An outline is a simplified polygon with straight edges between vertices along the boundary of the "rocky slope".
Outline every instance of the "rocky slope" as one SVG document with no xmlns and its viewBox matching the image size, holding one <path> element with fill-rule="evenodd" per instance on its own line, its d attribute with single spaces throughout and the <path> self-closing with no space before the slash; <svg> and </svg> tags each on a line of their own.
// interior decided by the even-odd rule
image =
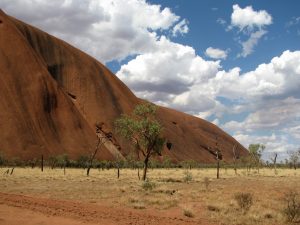
<svg viewBox="0 0 300 225">
<path fill-rule="evenodd" d="M 17 157 L 23 159 L 29 159 L 43 155 L 47 156 L 66 153 L 72 158 L 87 154 L 93 151 L 96 142 L 95 123 L 104 123 L 103 132 L 111 137 L 102 148 L 99 157 L 103 159 L 113 159 L 118 155 L 126 156 L 130 149 L 130 145 L 116 135 L 113 129 L 113 121 L 123 113 L 130 113 L 135 106 L 141 102 L 120 80 L 98 61 L 65 42 L 54 37 L 40 30 L 11 17 L 0 11 L 0 145 L 0 151 L 9 158 Z M 232 160 L 232 148 L 237 143 L 240 155 L 247 154 L 246 150 L 236 140 L 216 126 L 204 120 L 167 108 L 159 107 L 158 118 L 164 126 L 164 134 L 168 142 L 173 144 L 170 151 L 166 146 L 163 153 L 177 161 L 192 159 L 203 162 L 214 162 L 215 140 L 218 136 L 218 142 L 226 161 Z"/>
</svg>

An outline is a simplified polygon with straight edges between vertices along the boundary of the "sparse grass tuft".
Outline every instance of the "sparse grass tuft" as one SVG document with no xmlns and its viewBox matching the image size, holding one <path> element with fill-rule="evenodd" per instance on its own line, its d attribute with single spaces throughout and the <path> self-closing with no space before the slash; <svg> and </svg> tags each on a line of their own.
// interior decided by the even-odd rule
<svg viewBox="0 0 300 225">
<path fill-rule="evenodd" d="M 218 212 L 220 212 L 220 208 L 217 207 L 212 205 L 208 205 L 207 208 L 209 211 Z"/>
<path fill-rule="evenodd" d="M 192 218 L 194 217 L 194 213 L 190 210 L 191 209 L 185 208 L 183 211 L 184 216 Z"/>
<path fill-rule="evenodd" d="M 169 178 L 165 178 L 167 179 L 162 179 L 159 181 L 164 182 L 178 183 L 180 183 L 183 181 L 179 179 Z"/>
<path fill-rule="evenodd" d="M 137 170 L 124 168 L 120 179 L 116 178 L 114 170 L 95 170 L 88 179 L 83 169 L 69 168 L 65 176 L 62 169 L 58 168 L 53 169 L 46 167 L 42 173 L 39 168 L 21 168 L 17 167 L 12 176 L 2 174 L 9 168 L 3 166 L 0 170 L 0 188 L 2 192 L 32 196 L 43 196 L 51 198 L 83 202 L 95 202 L 103 204 L 140 209 L 145 208 L 156 213 L 160 213 L 166 210 L 175 217 L 185 217 L 182 206 L 189 206 L 197 219 L 205 218 L 214 224 L 238 225 L 285 225 L 289 224 L 282 210 L 285 206 L 280 194 L 292 190 L 300 190 L 300 170 L 295 170 L 278 168 L 279 176 L 274 176 L 274 171 L 268 168 L 263 168 L 260 173 L 254 176 L 252 171 L 248 177 L 245 169 L 240 169 L 240 176 L 236 176 L 233 169 L 228 168 L 227 175 L 222 169 L 220 172 L 223 179 L 215 180 L 215 168 L 205 168 L 188 170 L 193 176 L 193 182 L 187 183 L 183 182 L 183 174 L 186 169 L 179 168 L 169 169 L 159 169 L 149 170 L 149 174 L 152 191 L 144 191 L 142 182 L 137 178 Z M 240 208 L 233 197 L 234 193 L 245 192 L 245 187 L 250 190 L 253 196 L 260 196 L 254 202 L 247 214 L 242 214 Z M 206 189 L 206 179 L 208 192 L 199 191 Z M 205 207 L 201 214 L 197 212 Z"/>
<path fill-rule="evenodd" d="M 234 195 L 234 199 L 235 199 L 240 209 L 245 213 L 247 213 L 251 207 L 253 203 L 253 195 L 251 193 L 247 193 L 239 192 Z"/>
<path fill-rule="evenodd" d="M 153 181 L 152 183 L 149 179 L 145 179 L 147 180 L 143 182 L 142 187 L 144 190 L 149 191 L 153 190 L 156 186 L 156 185 Z"/>
<path fill-rule="evenodd" d="M 184 174 L 183 181 L 187 183 L 192 181 L 193 179 L 192 173 L 187 170 L 183 172 L 185 173 Z"/>
<path fill-rule="evenodd" d="M 210 189 L 209 188 L 210 183 L 210 179 L 208 177 L 204 177 L 204 179 L 203 179 L 206 190 Z"/>
<path fill-rule="evenodd" d="M 298 193 L 294 191 L 289 191 L 291 192 L 286 193 L 284 197 L 285 207 L 283 210 L 283 213 L 286 218 L 288 222 L 297 222 L 300 218 L 300 197 Z"/>
</svg>

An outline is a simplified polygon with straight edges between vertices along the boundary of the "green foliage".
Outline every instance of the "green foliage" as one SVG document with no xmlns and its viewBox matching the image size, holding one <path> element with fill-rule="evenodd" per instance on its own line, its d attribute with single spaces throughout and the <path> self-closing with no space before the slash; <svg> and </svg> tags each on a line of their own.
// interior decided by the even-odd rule
<svg viewBox="0 0 300 225">
<path fill-rule="evenodd" d="M 149 163 L 149 167 L 152 168 L 157 168 L 161 167 L 161 163 L 156 159 L 154 158 L 150 160 Z"/>
<path fill-rule="evenodd" d="M 193 160 L 186 160 L 181 162 L 180 163 L 180 164 L 183 168 L 188 169 L 195 168 L 197 164 L 197 162 Z"/>
<path fill-rule="evenodd" d="M 193 178 L 192 173 L 187 170 L 185 170 L 184 173 L 183 181 L 187 183 L 193 180 Z"/>
<path fill-rule="evenodd" d="M 57 161 L 57 157 L 53 156 L 50 156 L 47 161 L 48 161 L 49 166 L 52 168 L 56 167 L 58 163 Z"/>
<path fill-rule="evenodd" d="M 250 144 L 248 150 L 249 148 L 250 158 L 250 159 L 256 166 L 259 173 L 259 169 L 261 162 L 261 158 L 263 150 L 264 152 L 265 146 L 266 145 L 260 144 Z"/>
<path fill-rule="evenodd" d="M 156 154 L 160 155 L 164 145 L 165 139 L 161 137 L 161 134 L 163 129 L 159 122 L 155 119 L 155 115 L 157 107 L 149 102 L 145 104 L 139 105 L 138 104 L 131 115 L 123 115 L 115 121 L 115 128 L 118 133 L 125 138 L 130 141 L 134 144 L 134 148 L 137 154 L 138 159 L 141 153 L 144 158 L 144 167 L 143 180 L 145 180 L 148 166 L 148 162 L 151 156 Z"/>
<path fill-rule="evenodd" d="M 153 182 L 152 182 L 148 179 L 147 179 L 143 182 L 142 187 L 143 189 L 147 191 L 149 190 L 149 191 L 153 190 L 156 186 L 157 185 Z"/>
<path fill-rule="evenodd" d="M 70 163 L 70 162 L 69 158 L 67 154 L 64 154 L 56 156 L 56 158 L 57 166 L 62 167 L 68 167 Z"/>
<path fill-rule="evenodd" d="M 8 166 L 17 167 L 22 167 L 26 166 L 26 162 L 18 157 L 15 157 L 13 158 L 8 162 L 7 163 Z"/>
<path fill-rule="evenodd" d="M 76 162 L 77 166 L 82 168 L 86 168 L 88 164 L 89 158 L 87 155 L 83 155 L 79 156 L 79 157 Z"/>
<path fill-rule="evenodd" d="M 145 156 L 156 153 L 156 154 L 160 154 L 163 146 L 165 142 L 164 138 L 161 138 L 160 135 L 162 131 L 162 127 L 159 122 L 155 119 L 155 115 L 157 107 L 150 103 L 140 105 L 136 106 L 136 107 L 131 115 L 123 115 L 115 121 L 115 126 L 116 130 L 120 135 L 129 140 L 133 142 L 136 150 L 140 152 Z"/>
<path fill-rule="evenodd" d="M 262 144 L 250 144 L 248 149 L 249 149 L 250 154 L 256 158 L 260 159 L 262 155 L 263 150 L 264 152 L 265 146 Z"/>
<path fill-rule="evenodd" d="M 172 162 L 170 157 L 166 155 L 165 155 L 163 159 L 162 165 L 160 165 L 164 168 L 172 168 L 170 167 L 174 166 Z"/>
</svg>

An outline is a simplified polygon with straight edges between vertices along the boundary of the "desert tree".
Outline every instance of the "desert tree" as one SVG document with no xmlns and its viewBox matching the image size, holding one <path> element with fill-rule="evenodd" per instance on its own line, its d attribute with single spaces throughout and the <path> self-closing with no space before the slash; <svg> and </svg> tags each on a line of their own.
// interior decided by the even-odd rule
<svg viewBox="0 0 300 225">
<path fill-rule="evenodd" d="M 191 160 L 186 160 L 181 162 L 180 164 L 183 168 L 187 169 L 191 169 L 190 170 L 194 167 L 196 167 L 197 163 L 195 160 L 189 159 Z"/>
<path fill-rule="evenodd" d="M 247 173 L 248 175 L 251 171 L 251 170 L 253 162 L 252 157 L 251 158 L 250 154 L 249 154 L 245 156 L 243 156 L 240 158 L 241 164 L 245 166 L 246 168 Z"/>
<path fill-rule="evenodd" d="M 115 127 L 117 132 L 122 136 L 133 143 L 138 160 L 142 154 L 144 166 L 143 175 L 142 179 L 146 180 L 149 159 L 154 155 L 160 155 L 164 145 L 165 139 L 161 137 L 161 134 L 163 129 L 159 121 L 155 117 L 157 108 L 154 104 L 148 103 L 144 103 L 146 104 L 137 105 L 134 110 L 132 114 L 128 115 L 123 115 L 115 121 Z"/>
<path fill-rule="evenodd" d="M 216 136 L 216 141 L 215 145 L 216 143 L 215 151 L 215 155 L 217 162 L 217 179 L 219 179 L 220 162 L 222 159 L 222 155 L 219 145 L 218 140 L 218 136 Z"/>
<path fill-rule="evenodd" d="M 96 126 L 96 131 L 97 139 L 96 146 L 94 150 L 90 156 L 87 164 L 87 176 L 89 176 L 89 174 L 90 170 L 93 165 L 94 160 L 96 157 L 97 153 L 100 148 L 106 141 L 108 137 L 107 136 L 102 130 L 104 125 L 104 123 L 96 123 L 95 128 Z"/>
<path fill-rule="evenodd" d="M 167 155 L 165 155 L 163 156 L 162 167 L 168 169 L 172 167 L 172 162 L 171 158 Z"/>
<path fill-rule="evenodd" d="M 300 155 L 300 149 L 296 150 L 298 151 L 290 151 L 288 152 L 289 158 L 289 160 L 295 170 L 297 169 L 297 164 L 299 163 Z"/>
<path fill-rule="evenodd" d="M 121 157 L 119 156 L 121 155 L 117 155 L 115 159 L 115 160 L 114 164 L 116 169 L 117 169 L 117 177 L 119 180 L 120 176 L 120 168 L 124 167 L 125 162 L 123 158 Z"/>
<path fill-rule="evenodd" d="M 248 150 L 249 148 L 249 151 L 251 158 L 253 161 L 257 169 L 258 173 L 259 173 L 260 166 L 261 162 L 262 152 L 264 151 L 265 147 L 265 145 L 261 144 L 257 143 L 259 144 L 250 144 Z"/>
<path fill-rule="evenodd" d="M 276 163 L 277 161 L 278 153 L 274 152 L 273 154 L 272 152 L 270 159 L 273 165 L 273 168 L 276 175 L 277 173 Z"/>
<path fill-rule="evenodd" d="M 44 157 L 42 153 L 41 158 L 41 170 L 43 173 L 44 167 Z"/>
<path fill-rule="evenodd" d="M 77 167 L 85 169 L 87 167 L 89 159 L 89 156 L 85 155 L 80 155 L 77 159 L 76 161 Z"/>
<path fill-rule="evenodd" d="M 66 174 L 66 167 L 70 164 L 70 160 L 68 155 L 66 154 L 61 154 L 63 155 L 59 155 L 56 157 L 56 161 L 57 165 L 63 169 L 64 175 Z"/>
<path fill-rule="evenodd" d="M 235 175 L 237 175 L 237 160 L 239 160 L 240 156 L 238 146 L 236 143 L 233 147 L 232 152 L 233 150 L 233 160 Z"/>
</svg>

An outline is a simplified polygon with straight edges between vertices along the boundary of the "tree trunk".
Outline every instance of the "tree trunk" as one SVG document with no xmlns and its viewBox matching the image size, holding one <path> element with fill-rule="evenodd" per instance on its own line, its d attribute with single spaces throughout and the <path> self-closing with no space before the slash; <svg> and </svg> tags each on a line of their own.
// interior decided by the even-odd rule
<svg viewBox="0 0 300 225">
<path fill-rule="evenodd" d="M 234 157 L 234 171 L 236 176 L 237 174 L 237 164 L 236 166 L 237 162 L 236 164 L 236 159 Z"/>
<path fill-rule="evenodd" d="M 44 161 L 43 156 L 42 154 L 41 161 L 41 170 L 43 173 Z"/>
<path fill-rule="evenodd" d="M 220 160 L 217 160 L 217 179 L 219 179 L 219 172 L 220 164 Z"/>
<path fill-rule="evenodd" d="M 140 181 L 140 176 L 139 167 L 138 168 L 138 178 Z"/>
<path fill-rule="evenodd" d="M 274 159 L 273 163 L 274 161 L 273 166 L 275 174 L 277 174 L 276 162 L 277 160 L 277 154 L 276 153 Z"/>
<path fill-rule="evenodd" d="M 87 176 L 89 176 L 89 174 L 90 170 L 93 165 L 93 161 L 97 153 L 99 145 L 100 142 L 98 142 L 97 146 L 93 154 L 90 159 L 87 171 Z"/>
<path fill-rule="evenodd" d="M 120 174 L 120 170 L 118 165 L 117 170 L 117 177 L 119 180 Z"/>
<path fill-rule="evenodd" d="M 142 178 L 144 182 L 146 180 L 146 176 L 148 167 L 148 163 L 149 157 L 146 157 L 144 161 L 144 165 L 143 178 Z"/>
<path fill-rule="evenodd" d="M 87 176 L 89 176 L 90 168 L 92 167 L 88 166 L 87 171 Z"/>
</svg>

